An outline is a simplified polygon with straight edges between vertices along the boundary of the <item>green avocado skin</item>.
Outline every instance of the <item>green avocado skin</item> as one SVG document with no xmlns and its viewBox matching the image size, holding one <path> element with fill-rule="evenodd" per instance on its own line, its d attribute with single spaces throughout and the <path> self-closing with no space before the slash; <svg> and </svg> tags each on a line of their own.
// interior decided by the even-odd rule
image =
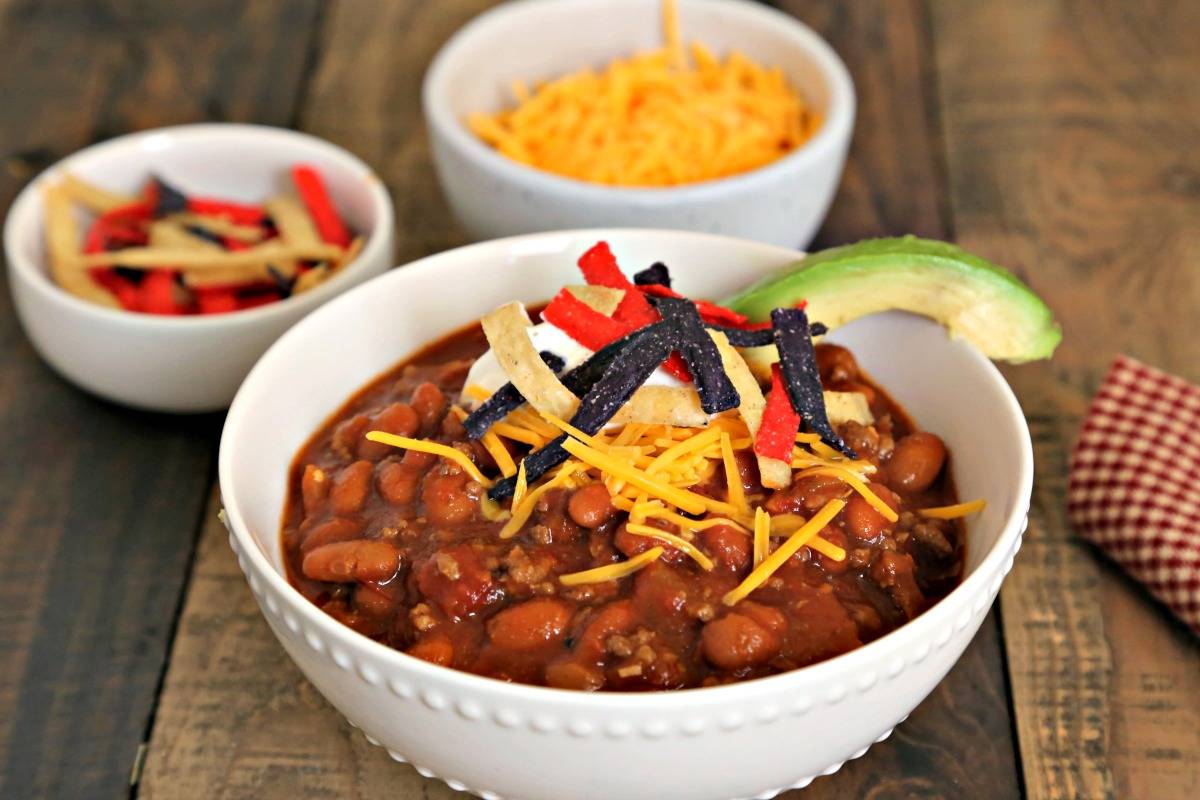
<svg viewBox="0 0 1200 800">
<path fill-rule="evenodd" d="M 827 313 L 838 305 L 839 293 L 868 291 L 874 296 L 876 311 L 897 308 L 928 316 L 952 329 L 956 311 L 968 311 L 977 317 L 981 312 L 996 324 L 959 332 L 989 356 L 1017 363 L 1051 357 L 1063 335 L 1048 306 L 1030 289 L 1006 269 L 948 243 L 909 236 L 874 239 L 820 251 L 809 255 L 779 274 L 760 280 L 724 303 L 754 321 L 766 320 L 773 308 L 793 306 L 802 299 L 820 296 Z M 971 299 L 971 309 L 938 308 L 926 301 L 940 285 L 961 288 Z M 858 314 L 838 315 L 821 320 L 834 326 L 848 322 Z M 926 291 L 914 293 L 913 286 L 925 287 Z"/>
</svg>

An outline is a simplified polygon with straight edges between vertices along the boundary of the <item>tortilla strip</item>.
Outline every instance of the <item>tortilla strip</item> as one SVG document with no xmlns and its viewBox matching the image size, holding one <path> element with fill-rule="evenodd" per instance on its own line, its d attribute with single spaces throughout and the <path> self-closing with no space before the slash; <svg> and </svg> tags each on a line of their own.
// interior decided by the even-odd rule
<svg viewBox="0 0 1200 800">
<path fill-rule="evenodd" d="M 102 214 L 113 209 L 136 202 L 136 197 L 109 191 L 81 179 L 69 172 L 64 172 L 61 185 L 70 199 L 98 214 Z"/>
<path fill-rule="evenodd" d="M 362 236 L 356 236 L 345 250 L 342 256 L 335 262 L 330 265 L 331 270 L 336 270 L 341 268 L 356 259 L 364 248 L 366 239 Z"/>
<path fill-rule="evenodd" d="M 866 396 L 859 392 L 845 392 L 823 391 L 827 417 L 831 424 L 839 424 L 851 421 L 857 422 L 863 425 L 872 425 L 874 421 Z"/>
<path fill-rule="evenodd" d="M 47 252 L 52 279 L 64 290 L 75 296 L 96 304 L 112 308 L 120 308 L 120 304 L 108 290 L 93 281 L 88 273 L 77 268 L 79 233 L 78 226 L 71 207 L 71 198 L 61 185 L 47 185 L 43 190 Z"/>
<path fill-rule="evenodd" d="M 311 218 L 298 201 L 289 196 L 281 195 L 269 200 L 264 204 L 264 208 L 273 221 L 283 242 L 289 245 L 307 246 L 321 243 L 321 239 Z"/>
<path fill-rule="evenodd" d="M 566 287 L 571 294 L 594 310 L 606 316 L 610 316 L 614 313 L 624 296 L 625 291 L 602 286 L 586 285 L 570 285 Z"/>
<path fill-rule="evenodd" d="M 180 224 L 165 220 L 158 220 L 150 224 L 148 234 L 149 247 L 176 248 L 185 248 L 191 250 L 202 250 L 220 252 L 224 249 L 215 243 L 189 232 Z"/>
<path fill-rule="evenodd" d="M 579 403 L 578 398 L 561 383 L 553 371 L 544 363 L 533 345 L 528 332 L 531 322 L 523 304 L 513 301 L 498 308 L 484 316 L 481 321 L 486 338 L 501 367 L 514 386 L 532 407 L 562 419 L 570 419 Z"/>
<path fill-rule="evenodd" d="M 720 332 L 707 330 L 721 355 L 724 369 L 740 396 L 738 411 L 750 432 L 752 438 L 756 438 L 767 402 L 758 383 L 746 362 L 736 349 L 730 345 L 726 336 Z M 780 489 L 789 486 L 792 480 L 791 463 L 756 453 L 761 482 L 765 488 Z"/>
<path fill-rule="evenodd" d="M 329 268 L 325 265 L 319 265 L 300 274 L 295 283 L 292 290 L 293 295 L 300 294 L 309 290 L 320 284 L 329 276 L 330 272 Z"/>
<path fill-rule="evenodd" d="M 707 427 L 710 417 L 701 409 L 698 393 L 692 387 L 678 387 L 646 385 L 639 388 L 628 402 L 619 409 L 609 424 L 616 425 L 631 423 L 660 424 L 681 427 Z"/>
<path fill-rule="evenodd" d="M 184 269 L 213 269 L 228 267 L 280 264 L 287 261 L 304 260 L 324 261 L 338 258 L 345 252 L 338 246 L 321 243 L 309 246 L 293 246 L 272 240 L 252 248 L 240 251 L 206 251 L 178 248 L 134 247 L 82 256 L 76 259 L 76 264 L 83 269 L 118 265 L 124 267 L 146 269 L 167 266 Z"/>
<path fill-rule="evenodd" d="M 250 244 L 254 244 L 263 240 L 266 234 L 264 230 L 258 226 L 244 225 L 233 223 L 221 217 L 200 215 L 188 212 L 169 215 L 165 220 L 178 222 L 186 226 L 192 226 L 200 228 L 214 234 Z"/>
</svg>

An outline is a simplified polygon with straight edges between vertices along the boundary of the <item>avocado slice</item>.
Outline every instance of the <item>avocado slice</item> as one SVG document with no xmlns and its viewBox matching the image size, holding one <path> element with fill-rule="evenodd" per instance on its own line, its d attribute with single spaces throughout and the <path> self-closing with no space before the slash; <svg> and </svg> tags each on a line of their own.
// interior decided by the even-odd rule
<svg viewBox="0 0 1200 800">
<path fill-rule="evenodd" d="M 946 327 L 952 336 L 964 338 L 992 359 L 1018 363 L 1050 357 L 1063 336 L 1049 308 L 1035 293 L 1005 269 L 948 243 L 909 236 L 868 240 L 811 254 L 783 273 L 757 282 L 727 302 L 726 306 L 757 321 L 768 319 L 772 308 L 788 307 L 806 299 L 808 318 L 825 323 L 831 330 L 867 314 L 896 309 L 931 317 Z"/>
</svg>

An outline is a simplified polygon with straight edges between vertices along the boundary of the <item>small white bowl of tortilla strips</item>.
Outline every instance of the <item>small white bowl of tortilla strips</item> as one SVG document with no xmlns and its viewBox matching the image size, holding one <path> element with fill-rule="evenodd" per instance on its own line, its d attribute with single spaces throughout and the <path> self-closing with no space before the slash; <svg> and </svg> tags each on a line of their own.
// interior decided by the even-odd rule
<svg viewBox="0 0 1200 800">
<path fill-rule="evenodd" d="M 328 299 L 394 265 L 393 207 L 383 183 L 364 162 L 339 147 L 303 133 L 261 126 L 236 124 L 198 124 L 138 132 L 88 147 L 53 165 L 30 183 L 15 200 L 4 226 L 4 243 L 11 291 L 19 318 L 34 348 L 56 372 L 89 392 L 125 405 L 166 412 L 208 412 L 226 407 L 252 364 L 283 331 Z M 273 303 L 229 305 L 226 313 L 141 313 L 95 281 L 92 273 L 120 268 L 138 286 L 140 271 L 176 268 L 163 292 L 180 297 L 178 307 L 196 309 L 189 293 L 206 291 L 190 282 L 244 286 L 253 274 L 284 287 Z M 98 218 L 134 204 L 156 180 L 178 193 L 177 208 L 158 209 L 141 229 L 147 240 L 97 251 L 87 239 Z M 289 216 L 286 209 L 306 206 L 302 187 L 292 185 L 292 169 L 301 164 L 321 176 L 325 197 L 343 225 L 348 239 L 336 245 L 325 239 L 320 219 Z M 257 227 L 238 218 L 239 209 L 268 208 Z M 196 198 L 221 198 L 215 214 Z"/>
</svg>

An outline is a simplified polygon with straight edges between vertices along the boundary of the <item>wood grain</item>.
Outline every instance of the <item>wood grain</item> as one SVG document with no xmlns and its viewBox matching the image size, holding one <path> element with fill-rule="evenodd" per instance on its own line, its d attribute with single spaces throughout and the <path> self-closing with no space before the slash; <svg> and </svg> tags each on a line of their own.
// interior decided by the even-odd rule
<svg viewBox="0 0 1200 800">
<path fill-rule="evenodd" d="M 127 411 L 86 396 L 54 375 L 37 357 L 19 331 L 7 289 L 0 287 L 0 572 L 0 782 L 0 797 L 112 797 L 126 794 L 129 774 L 151 713 L 207 489 L 219 419 L 215 417 L 165 417 Z M 19 185 L 46 164 L 101 137 L 134 127 L 229 114 L 285 123 L 293 112 L 299 76 L 289 80 L 290 62 L 302 66 L 306 42 L 303 28 L 291 32 L 267 25 L 285 3 L 213 3 L 165 9 L 149 2 L 6 2 L 0 6 L 0 177 L 0 208 L 6 209 Z M 288 15 L 312 17 L 315 3 L 286 3 Z"/>
<path fill-rule="evenodd" d="M 931 47 L 922 6 L 917 2 L 882 2 L 829 3 L 812 1 L 776 4 L 814 28 L 834 47 L 850 69 L 858 95 L 858 111 L 853 144 L 839 193 L 813 247 L 829 246 L 871 237 L 910 233 L 937 238 L 947 238 L 951 227 L 942 207 L 943 155 L 932 83 Z M 999 624 L 993 612 L 959 664 L 887 742 L 874 746 L 863 758 L 850 763 L 834 776 L 819 779 L 795 798 L 894 797 L 1017 797 L 1020 793 L 1012 735 Z"/>
<path fill-rule="evenodd" d="M 1035 439 L 1038 479 L 1027 542 L 1001 598 L 1026 788 L 1032 798 L 1196 797 L 1200 791 L 1200 646 L 1134 585 L 1073 536 L 1065 517 L 1066 458 L 1090 398 L 1114 353 L 1126 352 L 1194 381 L 1200 378 L 1200 341 L 1192 333 L 1200 300 L 1200 98 L 1194 78 L 1199 63 L 1200 7 L 1182 3 L 1132 4 L 1022 0 L 1006 3 L 934 2 L 932 15 L 955 228 L 963 246 L 1018 269 L 1056 309 L 1067 335 L 1054 362 L 1005 370 L 1028 413 Z"/>
<path fill-rule="evenodd" d="M 420 86 L 426 67 L 441 44 L 467 20 L 495 4 L 494 0 L 457 0 L 433 3 L 347 0 L 330 5 L 320 47 L 321 54 L 300 117 L 301 128 L 350 149 L 374 167 L 390 189 L 397 216 L 397 264 L 467 243 L 437 185 L 420 104 Z"/>
</svg>

